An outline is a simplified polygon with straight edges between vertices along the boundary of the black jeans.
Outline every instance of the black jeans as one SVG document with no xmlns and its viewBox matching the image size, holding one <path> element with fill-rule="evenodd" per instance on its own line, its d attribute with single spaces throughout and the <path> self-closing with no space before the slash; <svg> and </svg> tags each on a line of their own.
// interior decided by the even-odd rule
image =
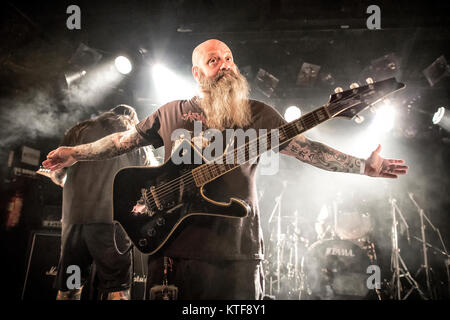
<svg viewBox="0 0 450 320">
<path fill-rule="evenodd" d="M 98 280 L 98 287 L 99 291 L 104 293 L 124 290 L 130 288 L 132 270 L 131 255 L 130 251 L 121 256 L 117 251 L 114 245 L 114 225 L 105 223 L 96 223 L 94 224 L 63 224 L 61 240 L 61 252 L 55 286 L 58 290 L 65 291 L 70 290 L 67 286 L 67 280 L 73 273 L 68 272 L 69 266 L 74 265 L 79 267 L 81 271 L 81 285 L 83 285 L 89 277 L 91 263 L 95 261 Z M 119 249 L 124 252 L 130 243 L 125 234 L 121 228 L 116 228 L 116 242 Z"/>
</svg>

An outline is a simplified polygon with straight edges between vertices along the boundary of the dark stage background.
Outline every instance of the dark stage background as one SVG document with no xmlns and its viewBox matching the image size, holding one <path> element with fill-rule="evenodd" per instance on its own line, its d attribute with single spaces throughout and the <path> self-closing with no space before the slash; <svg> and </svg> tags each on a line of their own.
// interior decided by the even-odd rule
<svg viewBox="0 0 450 320">
<path fill-rule="evenodd" d="M 407 87 L 389 100 L 395 116 L 378 121 L 376 109 L 365 111 L 363 123 L 338 119 L 332 120 L 310 131 L 306 135 L 345 152 L 365 158 L 381 143 L 383 157 L 405 159 L 410 168 L 408 175 L 394 181 L 326 172 L 280 156 L 278 175 L 258 174 L 261 216 L 266 248 L 266 289 L 279 299 L 298 299 L 298 274 L 291 271 L 317 240 L 315 226 L 320 212 L 356 212 L 369 215 L 372 227 L 368 237 L 375 245 L 383 279 L 390 281 L 392 274 L 390 267 L 392 214 L 391 198 L 395 200 L 409 227 L 410 242 L 404 224 L 399 224 L 399 243 L 403 259 L 422 289 L 426 290 L 423 270 L 415 276 L 423 262 L 421 243 L 413 237 L 421 238 L 419 211 L 410 198 L 410 193 L 430 220 L 440 231 L 445 245 L 449 247 L 449 195 L 450 127 L 432 124 L 432 118 L 438 107 L 450 108 L 450 85 L 448 60 L 450 56 L 450 1 L 299 1 L 287 0 L 231 1 L 194 0 L 146 1 L 38 1 L 34 2 L 8 1 L 0 3 L 0 156 L 1 192 L 0 211 L 1 225 L 0 256 L 9 299 L 21 299 L 31 244 L 35 231 L 58 234 L 58 229 L 48 225 L 60 219 L 61 189 L 45 179 L 13 168 L 36 170 L 40 164 L 22 162 L 23 145 L 41 152 L 33 158 L 42 162 L 48 152 L 58 146 L 64 131 L 79 122 L 122 102 L 134 106 L 141 120 L 168 100 L 190 97 L 194 83 L 191 74 L 191 52 L 196 45 L 209 38 L 217 38 L 228 44 L 241 71 L 251 84 L 251 96 L 272 105 L 283 114 L 288 106 L 297 105 L 304 114 L 322 105 L 337 86 L 346 89 L 354 82 L 364 85 L 367 77 L 379 80 L 394 76 Z M 449 291 L 446 267 L 448 260 L 439 250 L 429 249 L 435 299 L 449 299 Z M 127 55 L 133 61 L 133 70 L 129 75 L 109 74 L 106 69 L 117 55 Z M 377 4 L 381 10 L 381 30 L 369 30 L 366 25 L 368 5 Z M 81 29 L 68 30 L 66 23 L 70 15 L 65 11 L 73 3 L 81 9 Z M 68 86 L 63 75 L 87 70 L 86 76 Z M 426 231 L 428 242 L 438 249 L 443 249 L 440 240 L 428 225 Z M 18 223 L 12 228 L 6 228 L 13 204 L 18 208 Z M 151 71 L 158 62 L 173 73 L 158 72 L 156 79 Z M 269 280 L 277 280 L 276 269 L 279 264 L 281 270 L 280 289 Z M 382 126 L 394 118 L 391 130 Z M 415 290 L 409 298 L 421 299 Z M 273 76 L 260 80 L 264 71 Z M 307 65 L 315 65 L 315 74 Z M 281 261 L 276 255 L 282 251 Z"/>
</svg>

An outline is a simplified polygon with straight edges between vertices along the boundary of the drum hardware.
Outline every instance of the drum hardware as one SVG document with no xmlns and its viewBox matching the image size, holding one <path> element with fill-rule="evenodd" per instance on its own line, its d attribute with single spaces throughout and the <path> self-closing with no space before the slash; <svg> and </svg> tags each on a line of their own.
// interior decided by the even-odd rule
<svg viewBox="0 0 450 320">
<path fill-rule="evenodd" d="M 392 243 L 391 266 L 391 270 L 393 273 L 391 283 L 392 290 L 391 294 L 393 299 L 404 300 L 411 294 L 413 290 L 417 290 L 417 291 L 423 299 L 428 300 L 426 296 L 422 291 L 419 286 L 416 280 L 413 278 L 400 254 L 400 250 L 398 246 L 398 234 L 397 227 L 398 223 L 397 218 L 397 213 L 405 225 L 409 242 L 409 228 L 403 215 L 398 207 L 396 203 L 396 199 L 392 198 L 389 201 L 391 205 L 392 209 L 392 220 L 391 239 Z M 405 278 L 409 283 L 411 287 L 407 293 L 402 297 L 402 293 L 403 289 L 401 281 L 401 278 Z"/>
<path fill-rule="evenodd" d="M 269 225 L 274 223 L 274 232 L 271 233 L 270 239 L 270 243 L 275 243 L 273 252 L 268 249 L 268 260 L 265 261 L 265 272 L 268 283 L 269 295 L 284 299 L 288 299 L 292 298 L 297 299 L 302 280 L 302 276 L 300 267 L 301 253 L 301 248 L 309 246 L 309 240 L 304 238 L 299 229 L 301 217 L 296 209 L 293 214 L 288 216 L 282 215 L 282 208 L 281 204 L 286 188 L 287 183 L 283 183 L 283 187 L 279 195 L 275 199 L 275 204 L 268 220 Z"/>
<path fill-rule="evenodd" d="M 300 281 L 298 299 L 301 300 L 312 295 L 312 291 L 307 282 L 307 280 L 305 272 L 305 268 L 304 264 L 305 258 L 306 257 L 302 256 L 299 275 L 300 277 Z M 305 292 L 305 297 L 304 295 Z"/>
<path fill-rule="evenodd" d="M 294 216 L 293 229 L 291 238 L 293 245 L 290 249 L 290 257 L 288 266 L 288 277 L 291 281 L 291 289 L 289 293 L 292 297 L 298 290 L 298 298 L 299 300 L 304 289 L 305 276 L 303 272 L 303 262 L 304 260 L 302 256 L 300 268 L 299 269 L 299 265 L 300 257 L 298 244 L 301 242 L 308 248 L 309 241 L 300 235 L 300 231 L 298 227 L 298 211 L 294 210 Z"/>
<path fill-rule="evenodd" d="M 414 238 L 422 243 L 423 259 L 423 263 L 417 271 L 415 275 L 417 277 L 423 269 L 425 272 L 428 295 L 431 299 L 436 298 L 436 294 L 431 285 L 430 272 L 430 267 L 428 257 L 428 247 L 436 248 L 429 244 L 426 239 L 425 228 L 426 230 L 424 219 L 438 236 L 442 246 L 443 250 L 436 249 L 437 251 L 444 255 L 447 262 L 449 256 L 447 251 L 439 229 L 435 227 L 427 216 L 424 211 L 417 203 L 414 198 L 414 194 L 410 192 L 408 195 L 414 205 L 417 209 L 419 213 L 421 226 L 421 240 L 414 236 Z M 450 277 L 448 264 L 449 263 L 445 262 L 446 271 L 447 275 L 447 281 L 449 293 L 450 293 Z"/>
<path fill-rule="evenodd" d="M 282 189 L 278 197 L 275 198 L 275 205 L 272 211 L 268 221 L 269 225 L 271 223 L 276 213 L 276 262 L 275 281 L 272 276 L 269 277 L 270 285 L 269 284 L 270 291 L 269 295 L 274 295 L 273 288 L 273 284 L 276 284 L 276 288 L 275 293 L 280 295 L 281 289 L 281 273 L 282 263 L 284 256 L 284 250 L 285 236 L 281 231 L 281 222 L 282 218 L 281 213 L 281 201 L 286 190 L 287 182 L 283 181 Z"/>
<path fill-rule="evenodd" d="M 270 216 L 269 220 L 269 224 L 270 224 L 276 212 L 277 215 L 277 220 L 276 231 L 277 229 L 276 238 L 276 248 L 277 248 L 276 252 L 277 256 L 276 261 L 276 270 L 275 274 L 276 280 L 276 293 L 279 294 L 280 292 L 281 275 L 280 273 L 281 265 L 282 245 L 281 222 L 281 200 L 283 195 L 285 191 L 285 186 L 283 183 L 283 188 L 279 196 L 275 200 L 275 205 Z M 270 276 L 270 295 L 273 295 L 272 288 L 273 279 Z"/>
</svg>

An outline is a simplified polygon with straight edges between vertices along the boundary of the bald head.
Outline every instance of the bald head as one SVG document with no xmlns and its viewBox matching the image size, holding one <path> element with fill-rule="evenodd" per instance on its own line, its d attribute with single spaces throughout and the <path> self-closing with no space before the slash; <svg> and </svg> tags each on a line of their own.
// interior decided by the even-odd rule
<svg viewBox="0 0 450 320">
<path fill-rule="evenodd" d="M 210 39 L 198 45 L 194 50 L 192 56 L 192 71 L 194 78 L 198 81 L 200 73 L 204 75 L 208 78 L 213 77 L 221 70 L 231 70 L 237 73 L 237 68 L 234 63 L 232 53 L 229 47 L 222 41 L 215 39 Z"/>
<path fill-rule="evenodd" d="M 200 58 L 205 52 L 218 50 L 229 51 L 231 54 L 231 51 L 227 45 L 223 42 L 219 40 L 215 39 L 210 39 L 203 42 L 196 47 L 193 52 L 192 57 L 192 62 L 193 66 L 198 66 Z"/>
</svg>

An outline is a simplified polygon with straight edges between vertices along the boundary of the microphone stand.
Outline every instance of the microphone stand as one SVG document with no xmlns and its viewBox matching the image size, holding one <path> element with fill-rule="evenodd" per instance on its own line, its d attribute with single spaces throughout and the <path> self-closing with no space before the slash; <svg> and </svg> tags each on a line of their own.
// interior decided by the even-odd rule
<svg viewBox="0 0 450 320">
<path fill-rule="evenodd" d="M 449 262 L 449 256 L 439 230 L 432 224 L 430 220 L 424 212 L 424 211 L 417 203 L 414 198 L 414 193 L 408 193 L 409 197 L 418 210 L 420 218 L 421 226 L 421 234 L 422 238 L 420 240 L 416 237 L 414 237 L 422 243 L 424 264 L 420 267 L 416 273 L 416 277 L 422 270 L 425 270 L 427 288 L 430 298 L 436 298 L 433 292 L 431 285 L 430 272 L 430 268 L 428 260 L 428 247 L 434 248 L 433 246 L 427 243 L 426 238 L 425 230 L 426 226 L 425 227 L 424 219 L 426 220 L 433 230 L 435 232 L 436 232 L 440 240 L 443 250 L 437 250 L 446 257 L 446 261 L 445 265 L 446 267 L 447 279 L 450 293 L 450 285 Z"/>
<path fill-rule="evenodd" d="M 405 300 L 415 288 L 424 300 L 428 300 L 424 293 L 420 289 L 418 284 L 414 278 L 411 275 L 405 264 L 400 254 L 400 250 L 398 246 L 398 234 L 397 227 L 398 223 L 397 218 L 397 213 L 405 224 L 406 228 L 408 228 L 406 221 L 396 203 L 396 199 L 392 198 L 389 201 L 392 207 L 392 231 L 391 236 L 392 242 L 391 269 L 393 269 L 393 273 L 391 282 L 393 291 L 392 294 L 393 299 L 401 300 Z M 403 277 L 410 283 L 411 287 L 410 289 L 404 297 L 402 297 L 402 289 L 401 278 Z"/>
<path fill-rule="evenodd" d="M 275 205 L 268 222 L 270 224 L 276 212 L 277 214 L 277 257 L 276 278 L 277 286 L 276 288 L 277 294 L 280 294 L 281 276 L 281 262 L 282 256 L 281 247 L 282 243 L 281 232 L 281 200 L 285 191 L 287 182 L 283 182 L 283 188 L 279 196 L 275 198 Z M 270 286 L 272 289 L 272 279 L 270 279 Z M 272 292 L 269 293 L 272 295 Z"/>
</svg>

